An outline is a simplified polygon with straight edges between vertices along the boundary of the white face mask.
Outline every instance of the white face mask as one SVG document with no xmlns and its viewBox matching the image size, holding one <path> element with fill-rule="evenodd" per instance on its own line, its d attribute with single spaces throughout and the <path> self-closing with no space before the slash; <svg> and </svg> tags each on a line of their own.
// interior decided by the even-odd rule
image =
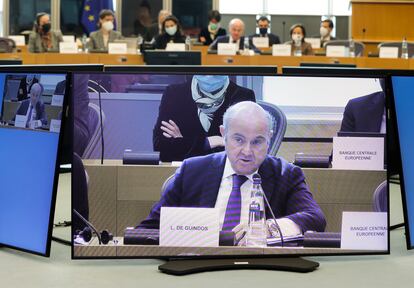
<svg viewBox="0 0 414 288">
<path fill-rule="evenodd" d="M 112 21 L 107 21 L 102 24 L 103 29 L 105 29 L 107 31 L 112 31 L 114 29 L 114 25 Z"/>
<path fill-rule="evenodd" d="M 329 30 L 326 28 L 322 26 L 320 28 L 320 33 L 321 37 L 327 37 L 329 33 Z"/>
<path fill-rule="evenodd" d="M 303 37 L 301 34 L 292 34 L 292 40 L 296 42 L 298 42 L 302 41 Z"/>
<path fill-rule="evenodd" d="M 175 35 L 177 31 L 177 27 L 176 25 L 174 26 L 170 26 L 172 27 L 165 28 L 166 33 L 170 35 L 171 36 Z"/>
</svg>

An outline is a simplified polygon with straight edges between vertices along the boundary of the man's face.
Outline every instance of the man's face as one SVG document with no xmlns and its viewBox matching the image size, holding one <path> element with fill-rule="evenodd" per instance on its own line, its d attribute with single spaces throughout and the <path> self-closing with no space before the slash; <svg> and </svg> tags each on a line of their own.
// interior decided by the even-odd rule
<svg viewBox="0 0 414 288">
<path fill-rule="evenodd" d="M 235 22 L 231 25 L 230 30 L 230 32 L 231 36 L 234 41 L 238 41 L 240 38 L 244 33 L 244 27 L 242 23 L 240 22 Z"/>
<path fill-rule="evenodd" d="M 258 28 L 269 28 L 269 22 L 264 20 L 260 20 L 259 22 L 258 20 Z"/>
<path fill-rule="evenodd" d="M 321 22 L 321 27 L 322 27 L 326 28 L 329 32 L 330 35 L 332 29 L 329 27 L 329 23 L 327 22 Z"/>
<path fill-rule="evenodd" d="M 34 84 L 31 89 L 30 92 L 30 99 L 32 106 L 35 106 L 40 96 L 41 90 L 40 86 L 38 84 Z"/>
<path fill-rule="evenodd" d="M 240 175 L 248 175 L 254 173 L 264 161 L 269 147 L 270 134 L 269 132 L 267 119 L 262 115 L 258 115 L 259 117 L 244 117 L 241 112 L 228 122 L 228 129 L 225 134 L 223 125 L 219 128 L 225 140 L 225 150 L 232 167 L 235 172 Z"/>
</svg>

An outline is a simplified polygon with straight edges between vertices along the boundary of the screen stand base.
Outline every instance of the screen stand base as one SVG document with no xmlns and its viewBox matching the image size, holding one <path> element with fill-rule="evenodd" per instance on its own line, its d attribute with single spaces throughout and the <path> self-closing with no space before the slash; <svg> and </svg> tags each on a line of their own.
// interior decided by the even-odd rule
<svg viewBox="0 0 414 288">
<path fill-rule="evenodd" d="M 280 270 L 284 271 L 301 272 L 310 272 L 318 268 L 320 263 L 296 257 L 290 257 L 288 258 L 244 258 L 236 259 L 238 258 L 220 259 L 176 259 L 170 260 L 166 263 L 159 266 L 158 269 L 165 273 L 173 275 L 183 275 L 201 272 L 221 270 L 246 269 Z"/>
</svg>

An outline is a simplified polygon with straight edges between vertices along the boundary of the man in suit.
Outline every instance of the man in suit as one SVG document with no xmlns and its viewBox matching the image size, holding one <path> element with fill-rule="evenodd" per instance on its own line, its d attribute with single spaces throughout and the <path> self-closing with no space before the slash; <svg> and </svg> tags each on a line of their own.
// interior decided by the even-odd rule
<svg viewBox="0 0 414 288">
<path fill-rule="evenodd" d="M 30 98 L 22 101 L 15 115 L 27 116 L 27 122 L 26 127 L 31 128 L 35 128 L 40 127 L 47 124 L 47 118 L 45 110 L 45 104 L 41 101 L 41 97 L 43 93 L 43 87 L 40 83 L 36 83 L 31 87 L 30 94 Z"/>
<path fill-rule="evenodd" d="M 259 29 L 259 34 L 255 34 L 249 37 L 252 37 L 250 38 L 257 37 L 267 37 L 269 40 L 269 47 L 270 47 L 274 44 L 279 44 L 281 43 L 279 38 L 277 35 L 270 33 L 268 33 L 270 24 L 269 19 L 265 16 L 261 16 L 257 21 L 257 25 Z"/>
<path fill-rule="evenodd" d="M 216 38 L 213 43 L 209 46 L 209 51 L 213 51 L 218 49 L 218 43 L 233 43 L 237 45 L 239 51 L 244 49 L 244 39 L 245 25 L 244 23 L 241 19 L 235 18 L 230 21 L 229 26 L 229 31 L 230 35 L 222 36 Z M 253 43 L 251 38 L 249 38 L 249 46 L 250 50 L 254 50 L 256 54 L 261 52 L 255 47 Z"/>
<path fill-rule="evenodd" d="M 196 157 L 185 160 L 164 192 L 159 202 L 154 205 L 148 217 L 137 226 L 141 228 L 159 228 L 161 207 L 214 207 L 219 209 L 219 222 L 222 229 L 232 222 L 233 230 L 248 223 L 248 209 L 253 176 L 256 172 L 261 175 L 263 190 L 269 201 L 271 208 L 284 235 L 296 235 L 309 230 L 316 231 L 324 231 L 326 224 L 325 216 L 320 208 L 313 198 L 305 181 L 305 177 L 301 169 L 280 158 L 274 157 L 267 154 L 272 133 L 272 118 L 264 109 L 254 102 L 246 101 L 235 104 L 226 111 L 220 131 L 224 139 L 225 147 L 225 152 L 214 153 L 207 156 Z M 266 208 L 266 216 L 268 228 L 272 226 L 273 221 L 270 211 Z M 228 209 L 232 209 L 232 215 L 236 216 L 237 221 L 230 220 L 226 215 Z M 235 199 L 239 202 L 234 203 Z"/>
<path fill-rule="evenodd" d="M 122 39 L 122 35 L 119 31 L 114 31 L 114 23 L 115 17 L 114 12 L 110 10 L 105 9 L 100 11 L 99 18 L 99 25 L 98 23 L 100 29 L 91 33 L 89 37 L 88 48 L 89 50 L 102 51 L 106 51 L 108 48 L 108 43 L 111 43 L 118 39 Z"/>
<path fill-rule="evenodd" d="M 334 27 L 333 21 L 330 19 L 326 19 L 321 22 L 320 31 L 321 45 L 321 49 L 325 43 L 332 40 L 336 40 L 336 38 L 332 36 L 331 35 L 332 32 Z"/>
</svg>

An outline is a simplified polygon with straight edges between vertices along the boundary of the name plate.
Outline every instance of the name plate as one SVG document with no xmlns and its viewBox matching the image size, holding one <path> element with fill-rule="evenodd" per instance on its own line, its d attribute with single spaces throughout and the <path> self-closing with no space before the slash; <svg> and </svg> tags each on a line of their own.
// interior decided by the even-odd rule
<svg viewBox="0 0 414 288">
<path fill-rule="evenodd" d="M 108 54 L 127 54 L 127 44 L 125 43 L 108 43 Z"/>
<path fill-rule="evenodd" d="M 218 43 L 217 54 L 220 55 L 236 55 L 238 49 L 237 48 L 237 44 L 233 43 Z"/>
<path fill-rule="evenodd" d="M 27 118 L 27 116 L 23 115 L 17 115 L 16 114 L 15 119 L 14 125 L 15 127 L 26 128 Z"/>
<path fill-rule="evenodd" d="M 256 47 L 261 48 L 268 48 L 269 46 L 269 38 L 267 37 L 253 37 L 252 40 L 253 43 Z"/>
<path fill-rule="evenodd" d="M 387 218 L 387 213 L 381 212 L 343 212 L 342 217 L 341 242 L 341 249 L 375 250 L 387 250 L 388 237 Z"/>
<path fill-rule="evenodd" d="M 61 120 L 53 119 L 52 119 L 50 123 L 50 130 L 49 128 L 50 132 L 52 132 L 59 133 L 60 131 L 61 124 Z"/>
<path fill-rule="evenodd" d="M 330 46 L 326 46 L 326 56 L 329 57 L 347 57 L 349 54 L 349 48 L 348 48 L 344 46 L 328 45 Z"/>
<path fill-rule="evenodd" d="M 71 35 L 62 35 L 63 42 L 73 42 L 71 43 L 75 42 L 75 36 Z"/>
<path fill-rule="evenodd" d="M 218 209 L 212 208 L 187 208 L 161 207 L 160 224 L 160 246 L 191 247 L 218 247 L 219 241 L 219 213 Z"/>
<path fill-rule="evenodd" d="M 319 38 L 305 38 L 305 42 L 306 42 L 310 43 L 313 49 L 320 49 L 321 47 L 321 39 Z"/>
<path fill-rule="evenodd" d="M 379 56 L 381 58 L 398 58 L 399 56 L 399 48 L 397 47 L 380 47 Z"/>
<path fill-rule="evenodd" d="M 362 170 L 384 170 L 384 138 L 380 137 L 333 137 L 333 155 L 332 168 L 337 169 Z"/>
<path fill-rule="evenodd" d="M 73 54 L 78 53 L 78 49 L 76 43 L 74 42 L 60 42 L 59 45 L 59 52 L 63 54 Z"/>
<path fill-rule="evenodd" d="M 275 56 L 291 56 L 291 45 L 283 44 L 274 44 L 272 47 L 272 55 Z"/>
<path fill-rule="evenodd" d="M 185 44 L 181 43 L 167 43 L 166 49 L 164 50 L 169 51 L 186 51 L 186 47 Z"/>
<path fill-rule="evenodd" d="M 14 40 L 16 44 L 16 46 L 25 46 L 25 39 L 23 35 L 9 35 L 8 38 Z"/>
<path fill-rule="evenodd" d="M 52 98 L 51 106 L 57 106 L 62 107 L 63 105 L 64 95 L 53 95 Z"/>
</svg>

